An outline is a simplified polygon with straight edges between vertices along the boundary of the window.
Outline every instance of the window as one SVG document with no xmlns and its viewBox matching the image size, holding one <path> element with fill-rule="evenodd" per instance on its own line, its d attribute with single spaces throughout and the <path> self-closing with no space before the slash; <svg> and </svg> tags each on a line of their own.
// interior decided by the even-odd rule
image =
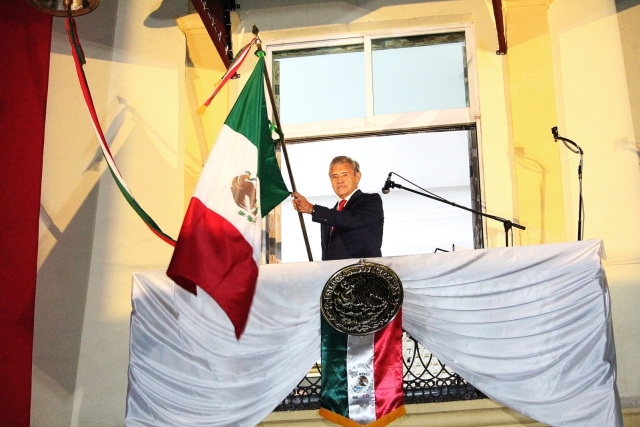
<svg viewBox="0 0 640 427">
<path fill-rule="evenodd" d="M 454 203 L 480 210 L 480 186 L 475 117 L 467 51 L 468 28 L 440 33 L 400 35 L 371 35 L 327 41 L 319 41 L 268 46 L 268 51 L 272 60 L 274 91 L 297 189 L 313 203 L 332 207 L 336 202 L 328 177 L 328 162 L 337 155 L 348 155 L 360 162 L 362 177 L 359 187 L 366 192 L 380 192 L 389 172 L 393 172 L 429 191 Z M 382 253 L 386 256 L 433 252 L 437 248 L 448 250 L 483 246 L 482 219 L 463 210 L 398 189 L 382 196 L 385 212 L 385 226 Z M 307 261 L 307 256 L 297 213 L 285 202 L 277 215 L 281 221 L 270 220 L 271 249 L 269 258 L 290 262 Z M 304 215 L 314 260 L 320 260 L 319 226 Z M 415 189 L 398 176 L 392 176 L 395 182 Z"/>
<path fill-rule="evenodd" d="M 284 124 L 326 121 L 366 117 L 366 102 L 364 70 L 364 50 L 363 43 L 332 48 L 322 48 L 277 52 L 273 55 L 276 80 L 276 93 L 281 101 L 279 107 L 281 123 Z"/>
<path fill-rule="evenodd" d="M 372 63 L 374 114 L 376 115 L 462 108 L 468 107 L 468 91 L 466 79 L 466 65 L 464 33 L 459 32 L 450 34 L 372 39 Z"/>
</svg>

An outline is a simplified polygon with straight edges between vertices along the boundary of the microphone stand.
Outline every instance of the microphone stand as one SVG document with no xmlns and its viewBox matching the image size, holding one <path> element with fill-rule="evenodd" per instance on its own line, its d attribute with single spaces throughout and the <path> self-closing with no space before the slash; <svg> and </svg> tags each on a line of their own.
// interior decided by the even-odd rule
<svg viewBox="0 0 640 427">
<path fill-rule="evenodd" d="M 580 159 L 578 169 L 579 195 L 578 225 L 578 241 L 581 241 L 583 236 L 583 212 L 584 208 L 583 204 L 582 183 L 583 155 L 583 151 L 578 144 L 571 140 L 570 139 L 559 136 L 558 129 L 557 127 L 552 127 L 551 130 L 555 141 L 561 140 L 568 149 L 572 152 L 580 155 Z"/>
<path fill-rule="evenodd" d="M 526 230 L 526 227 L 501 217 L 489 214 L 457 204 L 435 195 L 422 192 L 397 184 L 389 179 L 387 179 L 387 183 L 385 184 L 385 188 L 398 188 L 444 203 L 457 208 L 471 212 L 475 214 L 489 218 L 503 223 L 503 225 L 505 232 L 505 244 L 507 248 L 509 245 L 509 232 L 514 227 L 522 230 Z M 513 236 L 512 238 L 512 244 L 513 242 Z"/>
</svg>

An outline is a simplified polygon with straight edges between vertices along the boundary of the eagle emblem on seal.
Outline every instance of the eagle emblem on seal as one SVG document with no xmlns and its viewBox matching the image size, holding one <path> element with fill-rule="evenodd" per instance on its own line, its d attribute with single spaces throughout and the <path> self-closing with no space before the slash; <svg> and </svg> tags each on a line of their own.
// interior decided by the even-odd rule
<svg viewBox="0 0 640 427">
<path fill-rule="evenodd" d="M 334 328 L 339 331 L 351 335 L 367 335 L 382 329 L 392 321 L 399 312 L 403 301 L 404 294 L 402 284 L 397 274 L 390 268 L 384 265 L 361 260 L 358 263 L 346 266 L 334 273 L 324 286 L 321 297 L 321 312 L 326 321 Z"/>
<path fill-rule="evenodd" d="M 245 171 L 245 173 L 233 177 L 230 188 L 233 199 L 237 206 L 242 209 L 238 214 L 247 218 L 248 222 L 256 222 L 259 209 L 257 201 L 257 194 L 255 182 L 257 178 L 251 178 L 251 171 Z"/>
</svg>

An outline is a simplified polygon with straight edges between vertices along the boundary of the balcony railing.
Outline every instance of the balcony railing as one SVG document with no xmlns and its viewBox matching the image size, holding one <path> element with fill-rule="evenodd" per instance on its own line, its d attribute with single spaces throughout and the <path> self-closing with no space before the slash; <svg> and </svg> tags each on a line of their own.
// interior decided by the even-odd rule
<svg viewBox="0 0 640 427">
<path fill-rule="evenodd" d="M 403 336 L 403 354 L 404 370 L 403 383 L 405 404 L 440 402 L 481 399 L 487 397 L 457 374 L 450 370 L 404 331 Z M 321 392 L 321 365 L 317 362 L 314 367 L 297 386 L 282 402 L 274 411 L 289 411 L 319 409 Z"/>
</svg>

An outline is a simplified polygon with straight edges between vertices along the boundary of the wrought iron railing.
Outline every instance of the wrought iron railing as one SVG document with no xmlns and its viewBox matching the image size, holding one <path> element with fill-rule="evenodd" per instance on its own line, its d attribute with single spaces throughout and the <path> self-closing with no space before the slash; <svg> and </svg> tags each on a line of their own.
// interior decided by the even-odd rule
<svg viewBox="0 0 640 427">
<path fill-rule="evenodd" d="M 403 351 L 404 373 L 403 381 L 405 404 L 440 402 L 481 399 L 487 397 L 457 374 L 449 369 L 414 339 L 404 332 L 403 337 Z M 297 386 L 280 404 L 274 411 L 291 411 L 316 409 L 320 408 L 321 384 L 321 367 L 318 362 L 314 367 Z"/>
</svg>

